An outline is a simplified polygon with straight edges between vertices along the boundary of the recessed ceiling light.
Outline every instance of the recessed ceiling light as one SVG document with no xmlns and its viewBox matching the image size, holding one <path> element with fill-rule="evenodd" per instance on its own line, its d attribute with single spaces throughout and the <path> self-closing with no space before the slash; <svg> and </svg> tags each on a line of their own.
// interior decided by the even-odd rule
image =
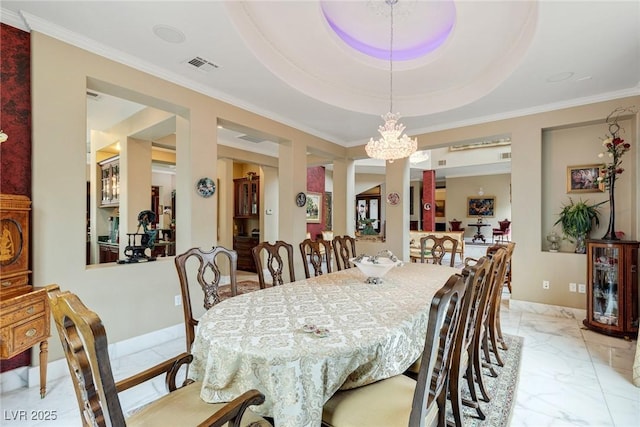
<svg viewBox="0 0 640 427">
<path fill-rule="evenodd" d="M 546 80 L 547 82 L 552 83 L 564 81 L 571 78 L 574 74 L 574 72 L 563 72 L 548 76 Z"/>
<path fill-rule="evenodd" d="M 165 41 L 171 43 L 183 43 L 186 39 L 185 34 L 181 31 L 173 27 L 166 25 L 159 24 L 153 27 L 153 32 L 156 36 Z"/>
</svg>

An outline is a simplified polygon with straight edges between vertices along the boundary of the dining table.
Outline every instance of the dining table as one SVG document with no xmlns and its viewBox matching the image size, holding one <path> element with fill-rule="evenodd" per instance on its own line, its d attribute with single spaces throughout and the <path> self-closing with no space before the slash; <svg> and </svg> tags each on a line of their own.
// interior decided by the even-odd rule
<svg viewBox="0 0 640 427">
<path fill-rule="evenodd" d="M 365 283 L 367 277 L 356 267 L 232 297 L 215 305 L 200 318 L 195 341 L 192 347 L 193 358 L 188 377 L 201 382 L 201 398 L 208 402 L 228 402 L 248 389 L 257 389 L 265 395 L 265 403 L 251 408 L 258 414 L 272 418 L 276 427 L 321 426 L 323 404 L 338 390 L 355 388 L 403 373 L 423 353 L 430 303 L 437 290 L 443 286 L 451 275 L 460 273 L 459 269 L 440 265 L 416 263 L 405 263 L 390 270 L 378 285 Z"/>
</svg>

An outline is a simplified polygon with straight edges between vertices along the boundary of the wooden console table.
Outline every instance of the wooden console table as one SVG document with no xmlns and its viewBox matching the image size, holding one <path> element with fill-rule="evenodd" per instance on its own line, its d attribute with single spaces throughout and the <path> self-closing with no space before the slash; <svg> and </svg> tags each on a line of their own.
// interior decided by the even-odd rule
<svg viewBox="0 0 640 427">
<path fill-rule="evenodd" d="M 474 227 L 478 228 L 472 239 L 472 243 L 473 243 L 477 240 L 482 240 L 483 244 L 485 242 L 485 238 L 481 231 L 481 228 L 485 226 L 491 226 L 491 224 L 485 223 L 470 223 L 466 225 L 469 227 Z"/>
<path fill-rule="evenodd" d="M 12 358 L 38 344 L 40 349 L 39 361 L 40 381 L 40 394 L 43 399 L 46 393 L 46 382 L 48 347 L 48 339 L 50 335 L 50 311 L 46 291 L 43 287 L 33 291 L 7 299 L 0 300 L 0 356 L 3 360 Z"/>
</svg>

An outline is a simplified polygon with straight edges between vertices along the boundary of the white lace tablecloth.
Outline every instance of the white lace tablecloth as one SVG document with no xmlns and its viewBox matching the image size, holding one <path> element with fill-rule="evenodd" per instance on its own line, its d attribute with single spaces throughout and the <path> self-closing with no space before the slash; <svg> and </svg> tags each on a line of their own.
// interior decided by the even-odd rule
<svg viewBox="0 0 640 427">
<path fill-rule="evenodd" d="M 339 388 L 352 388 L 403 373 L 420 355 L 424 345 L 430 301 L 435 293 L 457 269 L 429 264 L 411 263 L 391 270 L 380 285 L 364 284 L 365 276 L 355 268 L 237 296 L 223 301 L 212 308 L 201 318 L 197 336 L 192 349 L 194 360 L 190 369 L 190 377 L 203 382 L 201 396 L 207 402 L 226 402 L 253 387 L 266 395 L 266 403 L 253 408 L 258 414 L 273 417 L 277 427 L 321 426 L 322 406 Z M 328 337 L 318 337 L 301 329 L 306 323 L 328 328 Z"/>
</svg>

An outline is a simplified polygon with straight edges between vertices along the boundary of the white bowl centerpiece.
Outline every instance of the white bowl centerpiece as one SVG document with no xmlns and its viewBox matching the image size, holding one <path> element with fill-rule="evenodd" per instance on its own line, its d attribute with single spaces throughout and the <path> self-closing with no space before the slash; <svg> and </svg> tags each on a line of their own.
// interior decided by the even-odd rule
<svg viewBox="0 0 640 427">
<path fill-rule="evenodd" d="M 362 254 L 350 260 L 361 272 L 367 276 L 365 283 L 374 284 L 378 284 L 382 283 L 382 277 L 394 267 L 402 265 L 402 261 L 399 261 L 397 257 L 391 252 L 387 250 L 384 250 L 373 256 Z"/>
</svg>

